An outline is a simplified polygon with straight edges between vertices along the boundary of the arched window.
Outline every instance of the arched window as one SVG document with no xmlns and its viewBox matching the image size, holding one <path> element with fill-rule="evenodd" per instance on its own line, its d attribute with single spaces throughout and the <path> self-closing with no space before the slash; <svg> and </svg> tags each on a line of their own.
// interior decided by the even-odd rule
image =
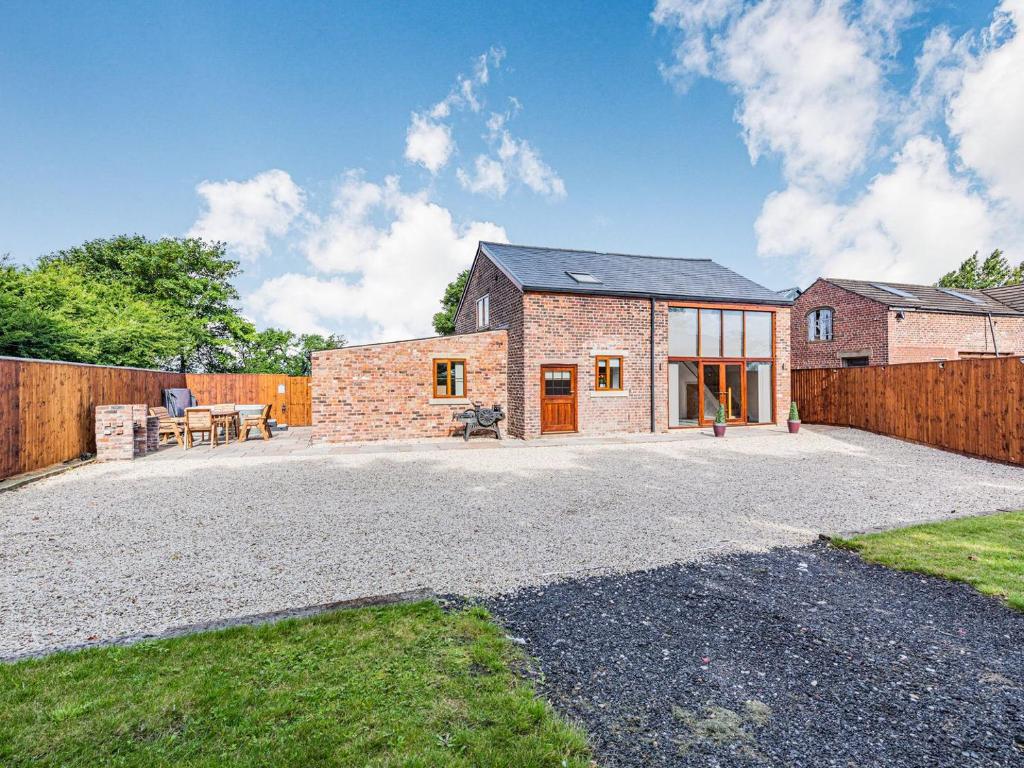
<svg viewBox="0 0 1024 768">
<path fill-rule="evenodd" d="M 807 315 L 807 337 L 809 341 L 828 341 L 833 339 L 833 310 L 829 308 L 819 308 L 811 311 Z"/>
</svg>

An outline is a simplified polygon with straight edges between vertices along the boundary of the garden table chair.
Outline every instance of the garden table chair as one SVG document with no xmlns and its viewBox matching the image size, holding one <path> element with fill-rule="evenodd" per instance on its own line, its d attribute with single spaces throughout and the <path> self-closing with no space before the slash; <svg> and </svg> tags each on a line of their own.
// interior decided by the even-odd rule
<svg viewBox="0 0 1024 768">
<path fill-rule="evenodd" d="M 184 427 L 186 448 L 192 448 L 194 444 L 194 434 L 199 433 L 202 441 L 204 435 L 209 434 L 212 449 L 218 445 L 216 426 L 214 422 L 213 413 L 210 408 L 185 408 Z"/>
<path fill-rule="evenodd" d="M 258 415 L 254 414 L 245 414 L 241 422 L 239 434 L 239 440 L 243 441 L 247 440 L 250 430 L 254 428 L 258 429 L 264 441 L 268 440 L 272 437 L 268 422 L 272 406 L 271 404 L 265 404 Z"/>
<path fill-rule="evenodd" d="M 160 444 L 165 444 L 169 441 L 170 437 L 174 437 L 178 445 L 183 448 L 185 447 L 182 429 L 184 425 L 184 418 L 171 417 L 166 407 L 152 407 L 148 410 L 151 416 L 155 416 L 159 418 L 159 426 L 158 437 Z"/>
</svg>

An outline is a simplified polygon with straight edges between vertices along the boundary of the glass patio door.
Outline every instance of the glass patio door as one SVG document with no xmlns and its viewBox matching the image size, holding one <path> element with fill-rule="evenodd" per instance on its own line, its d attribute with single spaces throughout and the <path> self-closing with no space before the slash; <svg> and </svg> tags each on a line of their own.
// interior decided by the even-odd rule
<svg viewBox="0 0 1024 768">
<path fill-rule="evenodd" d="M 744 367 L 742 363 L 709 363 L 701 362 L 702 399 L 701 423 L 706 425 L 714 422 L 720 405 L 725 407 L 727 422 L 745 422 Z"/>
</svg>

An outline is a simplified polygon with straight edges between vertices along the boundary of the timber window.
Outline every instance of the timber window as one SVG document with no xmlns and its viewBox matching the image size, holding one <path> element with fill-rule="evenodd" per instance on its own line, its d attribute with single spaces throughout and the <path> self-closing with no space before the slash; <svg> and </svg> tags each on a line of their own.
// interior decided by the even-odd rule
<svg viewBox="0 0 1024 768">
<path fill-rule="evenodd" d="M 434 359 L 433 364 L 433 389 L 435 398 L 462 398 L 466 396 L 465 366 L 465 359 Z"/>
<path fill-rule="evenodd" d="M 807 337 L 808 341 L 830 341 L 833 337 L 833 311 L 829 308 L 819 308 L 811 311 L 807 315 Z"/>
<path fill-rule="evenodd" d="M 775 315 L 771 310 L 727 304 L 686 307 L 672 304 L 668 314 L 668 427 L 704 426 L 713 422 L 720 407 L 724 408 L 727 421 L 734 423 L 759 424 L 772 423 L 775 417 Z"/>
<path fill-rule="evenodd" d="M 595 391 L 619 391 L 623 390 L 622 375 L 622 364 L 623 358 L 619 356 L 596 356 L 595 361 Z"/>
</svg>

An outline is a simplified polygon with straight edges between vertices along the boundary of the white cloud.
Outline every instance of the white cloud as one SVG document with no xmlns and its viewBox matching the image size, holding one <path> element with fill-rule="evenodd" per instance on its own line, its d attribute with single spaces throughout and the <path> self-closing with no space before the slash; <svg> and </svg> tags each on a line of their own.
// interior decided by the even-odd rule
<svg viewBox="0 0 1024 768">
<path fill-rule="evenodd" d="M 912 282 L 932 282 L 974 251 L 995 248 L 1009 232 L 1001 226 L 1001 215 L 979 194 L 972 190 L 965 179 L 951 173 L 948 153 L 940 140 L 916 136 L 895 156 L 893 171 L 875 176 L 856 200 L 844 206 L 796 185 L 769 196 L 755 225 L 760 256 L 796 256 L 800 261 L 800 278 L 806 282 L 817 276 L 870 278 Z"/>
<path fill-rule="evenodd" d="M 1024 215 L 1024 152 L 1022 148 L 1024 133 L 1024 0 L 1008 0 L 1001 5 L 987 34 L 980 54 L 968 61 L 959 89 L 949 102 L 947 119 L 951 133 L 957 141 L 959 157 L 988 184 L 991 194 L 1009 201 Z"/>
<path fill-rule="evenodd" d="M 723 0 L 659 0 L 651 18 L 676 33 L 673 64 L 661 67 L 665 76 L 684 89 L 697 76 L 713 77 L 733 88 L 737 98 L 736 116 L 753 163 L 768 153 L 780 158 L 787 187 L 767 198 L 755 226 L 760 255 L 792 259 L 804 281 L 821 274 L 930 282 L 975 251 L 1002 247 L 1011 252 L 1024 246 L 1024 152 L 1018 150 L 1024 130 L 1024 43 L 1018 31 L 1024 16 L 1024 0 L 1004 0 L 988 31 L 954 38 L 944 26 L 931 29 L 916 58 L 916 81 L 901 91 L 889 78 L 901 36 L 915 9 L 910 1 L 867 0 L 858 5 L 837 0 L 763 0 L 754 3 Z M 880 169 L 859 189 L 852 181 L 866 168 Z M 945 144 L 943 120 L 948 124 L 950 141 Z"/>
<path fill-rule="evenodd" d="M 443 121 L 451 116 L 454 110 L 469 110 L 475 113 L 480 111 L 481 107 L 478 90 L 489 82 L 491 68 L 499 68 L 506 54 L 503 48 L 493 47 L 475 59 L 472 76 L 458 75 L 455 84 L 446 97 L 423 112 L 413 112 L 406 136 L 405 158 L 411 162 L 420 164 L 432 174 L 437 174 L 448 162 L 455 149 L 451 126 Z"/>
<path fill-rule="evenodd" d="M 487 131 L 485 137 L 491 145 L 494 156 L 480 155 L 476 157 L 472 174 L 461 167 L 456 173 L 460 183 L 466 190 L 501 198 L 507 191 L 511 180 L 518 181 L 536 193 L 553 198 L 564 198 L 567 193 L 564 181 L 555 170 L 542 159 L 540 153 L 529 141 L 515 137 L 506 126 L 522 109 L 520 102 L 512 96 L 508 112 L 491 114 L 486 122 Z"/>
<path fill-rule="evenodd" d="M 268 238 L 284 236 L 297 216 L 303 212 L 305 205 L 305 194 L 286 172 L 277 169 L 264 172 L 247 181 L 201 182 L 195 189 L 204 200 L 206 209 L 188 232 L 187 236 L 226 242 L 232 252 L 242 259 L 254 260 L 268 253 L 270 249 Z"/>
<path fill-rule="evenodd" d="M 454 143 L 449 126 L 423 114 L 414 113 L 407 131 L 405 153 L 405 158 L 411 162 L 418 163 L 434 175 L 446 165 L 454 149 Z"/>
<path fill-rule="evenodd" d="M 674 64 L 662 66 L 663 75 L 685 89 L 695 76 L 709 76 L 728 84 L 739 97 L 736 113 L 752 162 L 769 152 L 780 155 L 787 181 L 804 185 L 841 183 L 862 168 L 871 148 L 874 131 L 887 106 L 882 72 L 897 46 L 898 32 L 912 11 L 908 1 L 869 0 L 858 8 L 846 3 L 814 0 L 769 0 L 748 4 L 726 0 L 660 0 L 651 15 L 656 24 L 673 29 L 677 35 Z"/>
<path fill-rule="evenodd" d="M 259 321 L 301 331 L 349 333 L 355 342 L 399 339 L 432 334 L 431 321 L 447 283 L 472 261 L 478 240 L 508 241 L 504 229 L 494 223 L 474 221 L 458 225 L 449 210 L 431 201 L 425 193 L 404 194 L 396 177 L 390 177 L 382 184 L 369 183 L 356 174 L 348 174 L 337 193 L 329 216 L 314 221 L 301 247 L 311 265 L 321 272 L 320 276 L 290 273 L 268 280 L 246 298 L 246 310 Z M 347 331 L 356 321 L 370 328 L 361 336 Z"/>
<path fill-rule="evenodd" d="M 502 134 L 498 155 L 503 164 L 513 172 L 517 178 L 533 191 L 546 196 L 563 199 L 567 194 L 564 182 L 554 170 L 542 160 L 538 151 L 526 139 L 516 139 L 506 129 Z"/>
<path fill-rule="evenodd" d="M 474 193 L 488 194 L 500 198 L 507 192 L 508 184 L 503 164 L 498 161 L 484 155 L 477 155 L 473 175 L 461 168 L 457 170 L 457 177 L 462 187 Z"/>
</svg>

